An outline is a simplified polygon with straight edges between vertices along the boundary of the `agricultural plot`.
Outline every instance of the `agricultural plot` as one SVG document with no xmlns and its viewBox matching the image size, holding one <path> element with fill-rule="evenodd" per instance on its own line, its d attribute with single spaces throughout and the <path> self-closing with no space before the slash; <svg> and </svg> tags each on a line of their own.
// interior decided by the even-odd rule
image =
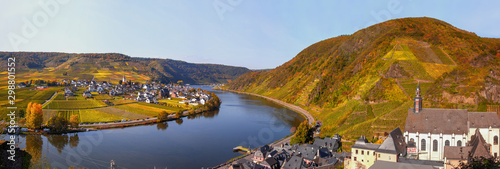
<svg viewBox="0 0 500 169">
<path fill-rule="evenodd" d="M 56 100 L 66 100 L 66 97 L 62 94 L 57 94 L 55 98 L 53 99 Z"/>
<path fill-rule="evenodd" d="M 443 74 L 449 72 L 451 72 L 456 66 L 442 64 L 432 63 L 428 63 L 422 62 L 422 65 L 429 75 L 436 79 L 442 75 Z"/>
<path fill-rule="evenodd" d="M 167 104 L 168 106 L 173 107 L 177 107 L 188 108 L 188 106 L 184 105 L 186 104 L 180 103 L 178 102 L 182 100 L 183 99 L 175 98 L 171 98 L 171 100 L 168 99 L 158 100 L 158 102 Z"/>
<path fill-rule="evenodd" d="M 133 113 L 127 111 L 112 107 L 104 107 L 102 108 L 97 108 L 93 110 L 95 110 L 107 113 L 113 115 L 123 117 L 130 119 L 144 119 L 149 117 L 151 117 L 146 115 Z"/>
<path fill-rule="evenodd" d="M 99 111 L 100 110 L 92 109 L 83 109 L 79 111 L 80 115 L 80 121 L 81 123 L 94 122 L 104 122 L 119 121 L 123 119 L 127 119 L 128 120 L 130 118 L 127 118 L 111 114 Z"/>
<path fill-rule="evenodd" d="M 93 95 L 93 98 L 97 100 L 109 100 L 114 99 L 114 98 L 108 95 L 103 94 L 105 95 L 103 95 L 99 94 L 97 95 Z"/>
<path fill-rule="evenodd" d="M 126 111 L 134 113 L 139 114 L 145 115 L 153 117 L 157 116 L 159 112 L 166 111 L 172 113 L 174 112 L 172 111 L 168 111 L 164 109 L 157 108 L 146 106 L 140 105 L 136 103 L 132 103 L 134 104 L 128 104 L 124 105 L 114 106 L 114 108 L 117 108 Z"/>
<path fill-rule="evenodd" d="M 109 101 L 115 105 L 120 105 L 125 104 L 136 103 L 136 101 L 132 100 L 124 99 L 118 98 L 120 99 L 114 98 L 116 99 L 112 100 Z"/>
<path fill-rule="evenodd" d="M 137 104 L 148 107 L 156 108 L 166 110 L 168 112 L 173 111 L 175 112 L 180 110 L 184 110 L 186 108 L 181 108 L 175 107 L 165 106 L 154 104 L 147 103 L 143 102 L 141 102 L 137 103 Z"/>
<path fill-rule="evenodd" d="M 99 100 L 54 100 L 44 107 L 45 109 L 48 105 L 51 109 L 88 109 L 93 108 L 104 107 L 107 105 L 106 104 Z"/>
</svg>

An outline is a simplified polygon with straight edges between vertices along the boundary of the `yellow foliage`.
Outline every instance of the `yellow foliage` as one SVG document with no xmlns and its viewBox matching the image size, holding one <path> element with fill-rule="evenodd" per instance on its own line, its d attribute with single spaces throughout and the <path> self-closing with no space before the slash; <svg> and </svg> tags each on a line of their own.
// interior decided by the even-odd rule
<svg viewBox="0 0 500 169">
<path fill-rule="evenodd" d="M 442 75 L 442 74 L 447 72 L 451 72 L 456 66 L 450 65 L 441 64 L 433 63 L 427 63 L 423 62 L 421 63 L 424 68 L 429 75 L 436 79 Z"/>
</svg>

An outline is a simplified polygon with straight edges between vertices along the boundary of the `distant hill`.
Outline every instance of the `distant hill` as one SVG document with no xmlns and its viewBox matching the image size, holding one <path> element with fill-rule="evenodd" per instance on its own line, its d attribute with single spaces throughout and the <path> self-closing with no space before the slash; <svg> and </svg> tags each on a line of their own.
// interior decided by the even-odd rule
<svg viewBox="0 0 500 169">
<path fill-rule="evenodd" d="M 459 29 L 445 22 L 430 17 L 396 19 L 377 24 L 358 31 L 351 35 L 335 37 L 318 42 L 306 48 L 291 60 L 270 71 L 251 72 L 243 75 L 224 87 L 230 89 L 255 93 L 279 99 L 302 107 L 310 111 L 319 120 L 323 121 L 322 136 L 328 136 L 339 133 L 350 139 L 355 139 L 361 135 L 375 136 L 384 134 L 398 127 L 403 129 L 408 108 L 412 107 L 415 88 L 419 82 L 424 94 L 424 107 L 461 108 L 473 111 L 486 111 L 487 104 L 500 104 L 500 39 L 482 38 L 471 32 Z"/>
<path fill-rule="evenodd" d="M 77 54 L 65 53 L 43 52 L 0 52 L 0 59 L 6 63 L 7 58 L 15 55 L 18 73 L 17 78 L 22 80 L 26 79 L 91 79 L 94 75 L 96 80 L 103 81 L 107 81 L 111 80 L 116 82 L 121 79 L 125 74 L 126 80 L 139 81 L 144 82 L 149 80 L 152 81 L 160 81 L 165 83 L 174 82 L 181 80 L 186 84 L 226 83 L 249 71 L 247 68 L 213 64 L 197 64 L 168 59 L 138 58 L 116 53 L 92 54 Z M 0 69 L 6 70 L 7 64 L 1 64 Z"/>
</svg>

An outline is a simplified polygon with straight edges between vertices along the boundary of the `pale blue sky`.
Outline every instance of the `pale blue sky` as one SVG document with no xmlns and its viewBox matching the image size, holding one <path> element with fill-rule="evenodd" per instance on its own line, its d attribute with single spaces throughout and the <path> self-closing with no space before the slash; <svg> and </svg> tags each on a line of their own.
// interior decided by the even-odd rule
<svg viewBox="0 0 500 169">
<path fill-rule="evenodd" d="M 414 0 L 344 1 L 238 0 L 170 0 L 166 1 L 152 0 L 139 1 L 135 0 L 76 0 L 72 1 L 42 0 L 0 0 L 0 51 L 33 51 L 83 53 L 121 53 L 134 57 L 146 57 L 167 58 L 198 63 L 214 63 L 247 67 L 252 69 L 273 68 L 282 64 L 291 59 L 299 52 L 308 46 L 321 40 L 344 34 L 351 34 L 372 24 L 395 18 L 428 16 L 443 20 L 459 28 L 474 32 L 483 37 L 500 37 L 500 1 L 482 1 L 478 2 L 468 1 L 420 1 Z M 48 4 L 48 10 L 44 7 L 43 3 Z"/>
</svg>

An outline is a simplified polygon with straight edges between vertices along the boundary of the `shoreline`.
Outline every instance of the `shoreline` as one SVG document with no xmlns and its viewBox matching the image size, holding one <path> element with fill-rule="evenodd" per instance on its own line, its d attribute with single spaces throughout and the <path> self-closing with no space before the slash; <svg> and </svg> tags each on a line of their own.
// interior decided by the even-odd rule
<svg viewBox="0 0 500 169">
<path fill-rule="evenodd" d="M 308 111 L 300 107 L 280 100 L 265 96 L 257 94 L 251 93 L 232 90 L 227 89 L 223 89 L 219 87 L 215 88 L 212 89 L 223 91 L 227 91 L 235 93 L 254 96 L 266 99 L 273 102 L 283 106 L 288 109 L 293 111 L 305 117 L 305 119 L 311 126 L 315 118 L 308 112 Z M 235 161 L 246 158 L 246 159 L 251 161 L 251 160 L 253 153 L 252 151 L 250 154 L 247 154 L 239 158 L 233 159 L 228 159 L 231 161 L 228 161 L 212 168 L 212 169 L 221 168 L 228 168 L 227 164 L 228 165 L 230 165 Z M 281 145 L 282 144 L 286 142 L 290 142 L 291 137 L 295 136 L 294 135 L 293 133 L 283 138 L 276 140 L 271 143 L 267 144 L 268 145 L 272 147 Z"/>
<path fill-rule="evenodd" d="M 274 102 L 287 108 L 295 112 L 300 114 L 305 117 L 305 121 L 306 119 L 309 123 L 310 124 L 315 121 L 313 116 L 306 110 L 298 106 L 273 98 L 257 94 L 245 92 L 237 91 L 228 89 L 224 89 L 218 88 L 219 89 L 213 88 L 216 90 L 227 91 L 236 93 L 241 94 L 255 96 L 263 98 L 270 101 Z"/>
</svg>

